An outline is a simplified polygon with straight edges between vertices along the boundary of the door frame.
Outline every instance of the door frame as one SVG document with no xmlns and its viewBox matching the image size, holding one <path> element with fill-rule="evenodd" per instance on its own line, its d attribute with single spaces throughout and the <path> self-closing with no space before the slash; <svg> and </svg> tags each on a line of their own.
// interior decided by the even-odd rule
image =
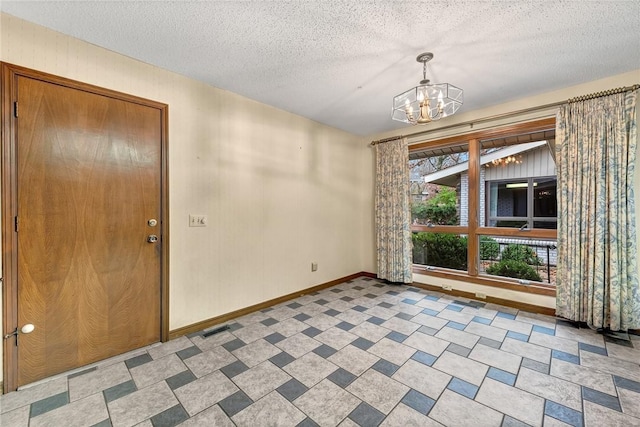
<svg viewBox="0 0 640 427">
<path fill-rule="evenodd" d="M 18 262 L 17 239 L 14 220 L 17 208 L 16 120 L 13 102 L 17 99 L 17 78 L 21 76 L 133 103 L 158 109 L 161 114 L 161 135 L 160 230 L 161 234 L 160 245 L 161 249 L 160 270 L 160 338 L 163 343 L 169 338 L 169 212 L 168 171 L 168 105 L 127 94 L 42 72 L 0 61 L 0 115 L 1 119 L 0 134 L 1 147 L 0 152 L 1 203 L 2 261 L 2 337 L 15 331 L 18 327 L 17 321 L 18 305 L 18 281 L 17 266 Z M 14 337 L 3 340 L 3 383 L 4 393 L 17 390 L 18 358 L 17 348 Z"/>
</svg>

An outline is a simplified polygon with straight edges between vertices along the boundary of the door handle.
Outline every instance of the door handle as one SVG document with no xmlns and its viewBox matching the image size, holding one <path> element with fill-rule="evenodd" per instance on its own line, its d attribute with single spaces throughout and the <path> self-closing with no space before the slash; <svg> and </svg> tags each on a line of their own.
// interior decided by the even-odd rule
<svg viewBox="0 0 640 427">
<path fill-rule="evenodd" d="M 159 240 L 158 239 L 157 235 L 152 235 L 154 234 L 147 236 L 147 242 L 150 243 L 155 243 Z"/>
<path fill-rule="evenodd" d="M 33 324 L 26 324 L 19 330 L 16 328 L 13 332 L 8 334 L 4 336 L 4 339 L 8 339 L 15 335 L 16 337 L 19 333 L 28 334 L 34 331 L 35 327 Z"/>
</svg>

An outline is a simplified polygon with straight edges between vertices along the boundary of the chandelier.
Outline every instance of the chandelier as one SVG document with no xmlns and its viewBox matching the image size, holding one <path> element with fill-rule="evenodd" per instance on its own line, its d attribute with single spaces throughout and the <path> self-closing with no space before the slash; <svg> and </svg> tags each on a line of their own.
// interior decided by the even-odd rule
<svg viewBox="0 0 640 427">
<path fill-rule="evenodd" d="M 523 162 L 521 153 L 516 155 L 510 155 L 506 157 L 495 159 L 485 165 L 488 167 L 494 166 L 495 167 L 502 166 L 506 166 L 510 164 L 520 164 Z"/>
<path fill-rule="evenodd" d="M 417 56 L 416 60 L 423 64 L 423 80 L 421 80 L 419 85 L 404 92 L 394 97 L 393 102 L 393 106 L 392 119 L 406 123 L 415 124 L 426 124 L 454 114 L 460 107 L 463 103 L 463 90 L 447 83 L 437 84 L 430 84 L 430 80 L 426 78 L 427 64 L 435 56 L 428 51 Z"/>
</svg>

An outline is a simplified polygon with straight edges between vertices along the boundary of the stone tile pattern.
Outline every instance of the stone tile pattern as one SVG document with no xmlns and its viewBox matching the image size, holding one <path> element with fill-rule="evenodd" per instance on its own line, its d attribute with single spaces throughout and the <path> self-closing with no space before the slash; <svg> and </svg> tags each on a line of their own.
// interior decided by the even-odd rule
<svg viewBox="0 0 640 427">
<path fill-rule="evenodd" d="M 389 285 L 376 279 L 360 278 L 230 321 L 227 329 L 209 335 L 207 330 L 118 357 L 0 397 L 0 425 L 10 427 L 63 424 L 67 426 L 99 425 L 126 426 L 222 425 L 335 426 L 419 425 L 430 426 L 601 425 L 612 420 L 621 425 L 640 425 L 640 336 L 630 335 L 631 341 L 622 341 L 550 317 L 406 286 Z"/>
</svg>

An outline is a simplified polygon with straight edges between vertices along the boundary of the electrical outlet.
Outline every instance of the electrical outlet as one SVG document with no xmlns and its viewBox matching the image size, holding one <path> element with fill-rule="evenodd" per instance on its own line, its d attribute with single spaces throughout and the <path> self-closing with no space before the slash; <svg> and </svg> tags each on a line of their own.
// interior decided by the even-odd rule
<svg viewBox="0 0 640 427">
<path fill-rule="evenodd" d="M 206 227 L 208 223 L 208 220 L 206 215 L 200 215 L 190 214 L 189 217 L 189 227 Z"/>
<path fill-rule="evenodd" d="M 318 263 L 316 262 L 312 262 L 311 265 L 311 271 L 313 272 L 317 271 L 318 267 Z"/>
<path fill-rule="evenodd" d="M 475 295 L 477 298 L 482 299 L 486 299 L 486 294 L 480 292 L 476 292 Z"/>
<path fill-rule="evenodd" d="M 452 286 L 450 285 L 442 285 L 442 289 L 445 290 L 450 291 L 452 290 Z"/>
</svg>

